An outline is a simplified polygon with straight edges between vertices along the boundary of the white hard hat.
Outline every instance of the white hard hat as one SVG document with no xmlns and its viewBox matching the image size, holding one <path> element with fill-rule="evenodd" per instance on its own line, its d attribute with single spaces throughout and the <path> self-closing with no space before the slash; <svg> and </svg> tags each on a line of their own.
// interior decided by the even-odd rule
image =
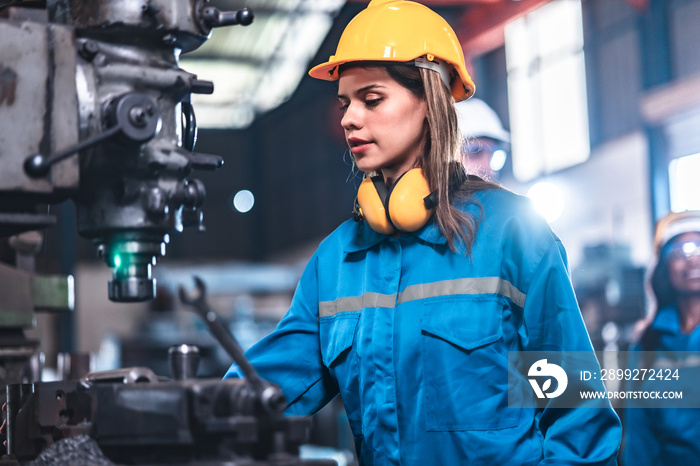
<svg viewBox="0 0 700 466">
<path fill-rule="evenodd" d="M 487 137 L 501 142 L 510 143 L 510 133 L 504 129 L 498 116 L 492 108 L 482 100 L 475 98 L 471 98 L 454 104 L 457 112 L 459 128 L 464 138 L 472 138 Z"/>
<path fill-rule="evenodd" d="M 694 232 L 700 232 L 700 211 L 694 210 L 678 212 L 670 213 L 658 221 L 656 225 L 654 241 L 654 247 L 657 253 L 672 239 L 677 236 L 685 233 Z"/>
</svg>

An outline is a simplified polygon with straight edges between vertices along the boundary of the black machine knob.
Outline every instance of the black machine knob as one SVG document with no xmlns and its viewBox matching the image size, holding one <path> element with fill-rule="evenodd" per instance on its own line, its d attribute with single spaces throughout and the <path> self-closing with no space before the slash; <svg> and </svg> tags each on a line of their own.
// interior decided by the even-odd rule
<svg viewBox="0 0 700 466">
<path fill-rule="evenodd" d="M 175 380 L 184 380 L 196 378 L 198 365 L 200 360 L 200 352 L 197 346 L 184 344 L 170 347 L 168 352 L 171 371 L 172 375 Z"/>
</svg>

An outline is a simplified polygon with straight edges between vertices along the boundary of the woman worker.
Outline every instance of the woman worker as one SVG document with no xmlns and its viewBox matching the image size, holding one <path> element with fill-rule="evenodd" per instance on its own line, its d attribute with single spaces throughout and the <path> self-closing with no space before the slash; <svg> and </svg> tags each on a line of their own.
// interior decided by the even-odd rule
<svg viewBox="0 0 700 466">
<path fill-rule="evenodd" d="M 592 351 L 570 282 L 564 248 L 543 219 L 534 214 L 528 201 L 479 178 L 465 176 L 460 154 L 461 140 L 454 103 L 472 96 L 474 90 L 457 37 L 444 19 L 423 5 L 408 1 L 374 0 L 347 25 L 333 57 L 309 71 L 312 77 L 338 82 L 338 97 L 343 113 L 341 123 L 356 165 L 366 176 L 358 190 L 356 220 L 349 219 L 322 242 L 301 277 L 290 308 L 274 332 L 246 353 L 262 377 L 281 386 L 289 403 L 287 414 L 313 414 L 340 393 L 345 406 L 362 465 L 457 465 L 614 464 L 620 438 L 619 420 L 606 401 L 590 409 L 557 408 L 555 397 L 544 408 L 509 406 L 509 373 L 515 380 L 515 398 L 534 395 L 528 380 L 514 372 L 519 362 L 509 365 L 509 351 L 562 350 Z M 235 364 L 225 376 L 241 376 Z M 570 376 L 569 387 L 580 382 Z"/>
<path fill-rule="evenodd" d="M 631 348 L 643 353 L 630 353 L 631 367 L 638 370 L 638 377 L 631 387 L 648 392 L 682 392 L 682 399 L 656 400 L 631 400 L 626 404 L 624 445 L 622 457 L 625 466 L 691 466 L 700 463 L 700 409 L 696 406 L 700 395 L 700 369 L 697 356 L 700 349 L 700 210 L 666 214 L 656 225 L 654 242 L 656 262 L 650 271 L 650 286 L 654 301 L 654 308 L 650 317 L 641 323 L 643 329 Z M 663 377 L 650 377 L 652 370 Z"/>
</svg>

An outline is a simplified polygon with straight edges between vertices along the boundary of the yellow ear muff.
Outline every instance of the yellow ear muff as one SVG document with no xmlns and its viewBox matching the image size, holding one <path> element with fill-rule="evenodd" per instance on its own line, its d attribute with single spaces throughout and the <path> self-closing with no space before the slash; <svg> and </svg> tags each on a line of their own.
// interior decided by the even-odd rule
<svg viewBox="0 0 700 466">
<path fill-rule="evenodd" d="M 434 209 L 427 209 L 423 199 L 431 194 L 430 188 L 427 181 L 424 177 L 420 168 L 416 168 L 408 171 L 398 180 L 390 194 L 388 202 L 389 217 L 393 225 L 398 229 L 402 231 L 411 232 L 416 231 L 426 224 L 433 214 Z"/>
<path fill-rule="evenodd" d="M 365 178 L 362 182 L 358 190 L 357 199 L 360 213 L 364 219 L 372 229 L 382 234 L 389 235 L 393 233 L 394 229 L 389 221 L 385 210 L 384 201 L 380 196 L 371 178 Z"/>
<path fill-rule="evenodd" d="M 422 173 L 420 168 L 410 170 L 399 178 L 390 193 L 385 186 L 381 175 L 364 179 L 358 189 L 357 202 L 361 218 L 365 220 L 371 228 L 382 234 L 391 235 L 397 230 L 407 232 L 416 231 L 426 224 L 434 212 L 434 208 L 426 208 L 425 198 L 431 194 L 429 186 Z"/>
</svg>

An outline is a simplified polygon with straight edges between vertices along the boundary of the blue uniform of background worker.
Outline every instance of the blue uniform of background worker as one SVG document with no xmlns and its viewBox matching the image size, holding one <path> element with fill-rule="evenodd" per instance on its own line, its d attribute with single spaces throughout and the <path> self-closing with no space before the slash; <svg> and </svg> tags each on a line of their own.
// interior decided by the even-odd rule
<svg viewBox="0 0 700 466">
<path fill-rule="evenodd" d="M 700 410 L 697 406 L 700 399 L 700 368 L 698 362 L 700 355 L 700 211 L 688 211 L 666 215 L 657 225 L 655 237 L 656 264 L 652 267 L 651 284 L 656 309 L 645 323 L 640 337 L 633 346 L 642 356 L 633 357 L 632 369 L 668 369 L 666 380 L 637 382 L 632 388 L 654 392 L 682 392 L 683 400 L 633 400 L 627 403 L 624 413 L 625 427 L 623 461 L 624 466 L 690 466 L 700 464 Z"/>
<path fill-rule="evenodd" d="M 509 352 L 546 351 L 561 354 L 593 351 L 572 289 L 564 247 L 543 218 L 534 213 L 528 200 L 464 173 L 454 101 L 470 97 L 475 87 L 466 72 L 461 48 L 447 22 L 427 8 L 412 2 L 375 0 L 347 26 L 334 57 L 310 71 L 313 77 L 339 81 L 339 98 L 344 111 L 342 125 L 357 167 L 367 175 L 358 192 L 356 221 L 348 220 L 322 242 L 303 273 L 290 308 L 274 332 L 246 353 L 262 377 L 282 387 L 290 414 L 313 414 L 340 393 L 355 439 L 358 456 L 362 465 L 578 465 L 615 465 L 621 433 L 619 420 L 607 401 L 593 401 L 577 409 L 565 408 L 558 398 L 549 398 L 543 407 L 535 407 L 533 389 L 525 376 L 530 362 L 509 359 Z M 571 376 L 566 390 L 602 389 L 600 382 Z M 468 226 L 456 236 L 448 220 L 459 218 Z M 434 126 L 443 119 L 449 138 Z M 241 376 L 235 364 L 225 376 Z M 400 70 L 384 62 L 393 58 Z M 393 130 L 398 124 L 409 133 Z M 424 86 L 416 92 L 416 80 Z M 566 368 L 566 356 L 558 360 Z"/>
</svg>

